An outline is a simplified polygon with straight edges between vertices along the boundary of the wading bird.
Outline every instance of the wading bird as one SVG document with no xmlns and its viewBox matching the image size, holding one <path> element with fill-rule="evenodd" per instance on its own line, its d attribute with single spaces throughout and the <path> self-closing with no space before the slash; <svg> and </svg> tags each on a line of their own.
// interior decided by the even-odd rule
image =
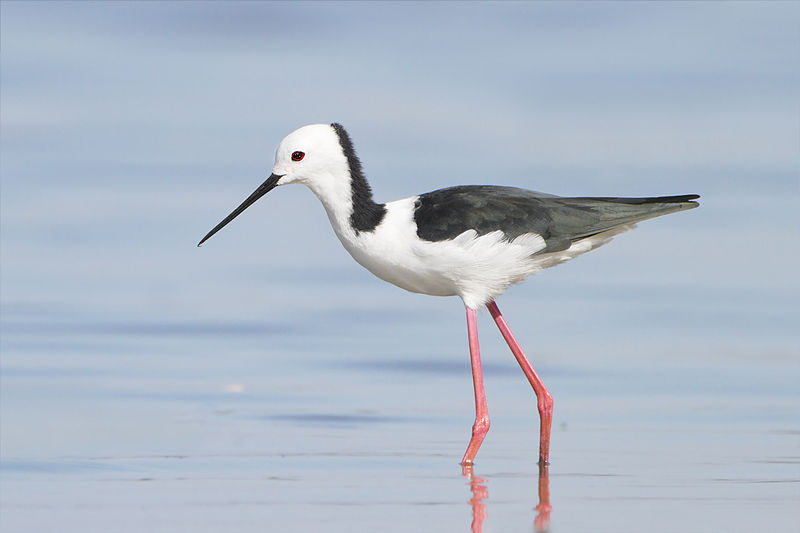
<svg viewBox="0 0 800 533">
<path fill-rule="evenodd" d="M 595 197 L 559 197 L 518 188 L 492 185 L 454 186 L 383 204 L 375 202 L 349 135 L 339 123 L 305 125 L 288 135 L 278 146 L 271 176 L 199 242 L 199 246 L 273 188 L 293 183 L 303 183 L 319 198 L 341 243 L 357 262 L 381 279 L 412 292 L 438 296 L 460 296 L 466 309 L 467 327 L 475 396 L 476 415 L 471 438 L 461 464 L 471 465 L 490 425 L 484 390 L 476 321 L 476 309 L 486 306 L 534 390 L 540 416 L 539 464 L 548 464 L 553 399 L 527 359 L 494 301 L 509 287 L 533 273 L 558 264 L 603 245 L 619 233 L 632 229 L 637 222 L 698 206 L 696 195 L 637 198 Z"/>
</svg>

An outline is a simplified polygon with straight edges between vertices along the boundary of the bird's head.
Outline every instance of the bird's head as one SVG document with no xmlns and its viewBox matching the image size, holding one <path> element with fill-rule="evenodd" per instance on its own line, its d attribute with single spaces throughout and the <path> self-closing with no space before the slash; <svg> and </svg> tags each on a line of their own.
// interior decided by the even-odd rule
<svg viewBox="0 0 800 533">
<path fill-rule="evenodd" d="M 350 142 L 344 129 L 337 124 L 312 124 L 297 129 L 282 140 L 277 149 L 271 176 L 263 183 L 238 207 L 215 227 L 199 242 L 198 247 L 268 192 L 278 186 L 293 183 L 301 183 L 306 185 L 319 195 L 321 191 L 329 188 L 344 176 L 349 177 L 349 165 L 342 139 L 344 135 L 348 146 Z"/>
<path fill-rule="evenodd" d="M 299 128 L 283 139 L 276 150 L 275 161 L 272 172 L 273 176 L 280 176 L 275 185 L 283 185 L 296 182 L 305 184 L 312 187 L 321 180 L 325 180 L 330 175 L 340 175 L 347 172 L 347 160 L 343 153 L 339 137 L 333 125 L 325 124 L 313 124 Z"/>
</svg>

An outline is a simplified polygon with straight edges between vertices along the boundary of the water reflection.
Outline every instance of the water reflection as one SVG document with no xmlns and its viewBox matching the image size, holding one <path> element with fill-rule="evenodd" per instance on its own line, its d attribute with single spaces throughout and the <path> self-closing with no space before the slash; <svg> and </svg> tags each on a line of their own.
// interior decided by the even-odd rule
<svg viewBox="0 0 800 533">
<path fill-rule="evenodd" d="M 473 465 L 462 465 L 462 473 L 467 479 L 471 489 L 472 497 L 469 501 L 472 509 L 472 518 L 471 529 L 472 533 L 482 533 L 483 523 L 487 516 L 485 500 L 488 500 L 488 489 L 486 485 L 487 479 L 474 475 Z M 538 505 L 534 508 L 537 512 L 534 522 L 534 532 L 545 533 L 549 527 L 552 507 L 550 503 L 549 486 L 549 464 L 539 464 L 538 489 Z"/>
<path fill-rule="evenodd" d="M 472 508 L 472 516 L 471 531 L 474 533 L 481 533 L 483 522 L 486 517 L 486 510 L 483 501 L 488 498 L 488 490 L 485 484 L 487 480 L 473 475 L 473 465 L 462 465 L 462 473 L 468 480 L 472 494 L 472 497 L 469 502 Z"/>
<path fill-rule="evenodd" d="M 550 515 L 552 508 L 550 503 L 549 484 L 549 465 L 545 463 L 539 463 L 538 494 L 539 499 L 538 504 L 535 508 L 537 515 L 534 521 L 534 530 L 538 532 L 544 532 L 549 528 L 550 520 Z"/>
</svg>

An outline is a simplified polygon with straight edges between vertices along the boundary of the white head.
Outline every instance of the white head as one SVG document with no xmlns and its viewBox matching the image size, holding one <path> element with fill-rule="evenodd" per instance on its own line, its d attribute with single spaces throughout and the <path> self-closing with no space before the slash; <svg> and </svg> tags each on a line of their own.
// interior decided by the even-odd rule
<svg viewBox="0 0 800 533">
<path fill-rule="evenodd" d="M 311 186 L 317 181 L 331 175 L 341 175 L 348 171 L 348 163 L 343 151 L 339 136 L 331 124 L 312 124 L 295 130 L 283 139 L 277 149 L 272 174 L 280 177 L 276 184 L 277 186 L 298 182 Z"/>
<path fill-rule="evenodd" d="M 238 207 L 203 238 L 198 245 L 199 246 L 240 214 L 257 200 L 275 187 L 292 183 L 304 183 L 322 199 L 334 190 L 349 195 L 350 179 L 351 172 L 361 173 L 360 164 L 352 149 L 349 138 L 343 128 L 337 124 L 313 124 L 295 130 L 282 140 L 277 149 L 271 176 Z M 350 152 L 351 156 L 346 155 L 346 151 Z"/>
</svg>

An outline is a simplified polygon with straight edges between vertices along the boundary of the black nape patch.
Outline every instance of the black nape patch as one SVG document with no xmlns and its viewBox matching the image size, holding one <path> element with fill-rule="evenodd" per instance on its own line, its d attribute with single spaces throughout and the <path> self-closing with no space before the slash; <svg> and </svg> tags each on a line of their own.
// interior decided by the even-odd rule
<svg viewBox="0 0 800 533">
<path fill-rule="evenodd" d="M 386 208 L 384 204 L 378 204 L 373 200 L 371 188 L 363 173 L 361 163 L 356 153 L 351 140 L 345 129 L 339 123 L 331 123 L 332 127 L 337 134 L 341 146 L 348 162 L 351 180 L 353 211 L 350 218 L 351 225 L 357 234 L 362 231 L 373 231 L 379 225 L 386 213 Z"/>
</svg>

